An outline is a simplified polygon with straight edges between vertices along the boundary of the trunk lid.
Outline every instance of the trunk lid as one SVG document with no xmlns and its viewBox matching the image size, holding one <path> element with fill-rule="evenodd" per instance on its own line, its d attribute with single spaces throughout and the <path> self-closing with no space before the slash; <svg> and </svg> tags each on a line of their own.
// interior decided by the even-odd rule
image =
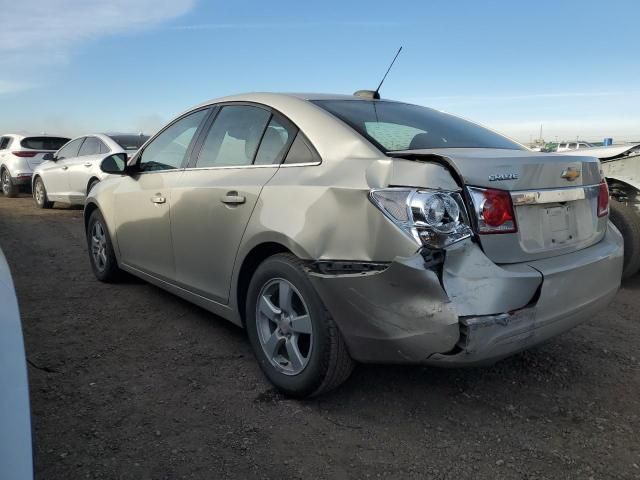
<svg viewBox="0 0 640 480">
<path fill-rule="evenodd" d="M 393 152 L 393 156 L 418 160 L 439 157 L 457 172 L 466 187 L 475 187 L 508 191 L 512 199 L 517 229 L 515 233 L 483 234 L 477 235 L 487 256 L 497 263 L 519 263 L 564 254 L 590 246 L 603 239 L 607 226 L 607 217 L 597 217 L 598 187 L 602 177 L 598 159 L 587 156 L 570 156 L 518 150 L 464 148 L 460 149 L 433 149 Z M 467 205 L 471 217 L 476 218 L 477 205 L 472 204 L 471 197 L 467 195 Z"/>
</svg>

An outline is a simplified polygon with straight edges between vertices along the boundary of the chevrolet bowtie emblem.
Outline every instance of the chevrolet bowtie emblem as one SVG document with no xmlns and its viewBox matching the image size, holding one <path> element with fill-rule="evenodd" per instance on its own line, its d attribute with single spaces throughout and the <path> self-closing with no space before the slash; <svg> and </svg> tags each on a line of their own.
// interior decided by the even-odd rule
<svg viewBox="0 0 640 480">
<path fill-rule="evenodd" d="M 562 173 L 561 177 L 569 181 L 573 181 L 580 177 L 581 173 L 578 169 L 571 167 L 567 167 Z"/>
</svg>

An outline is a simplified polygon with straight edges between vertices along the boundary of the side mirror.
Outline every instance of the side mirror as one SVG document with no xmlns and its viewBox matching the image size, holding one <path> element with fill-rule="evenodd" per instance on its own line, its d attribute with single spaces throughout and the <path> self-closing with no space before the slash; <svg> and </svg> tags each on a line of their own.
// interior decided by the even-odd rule
<svg viewBox="0 0 640 480">
<path fill-rule="evenodd" d="M 101 171 L 108 174 L 112 174 L 121 175 L 126 173 L 127 159 L 127 155 L 124 153 L 117 153 L 109 156 L 103 159 L 100 165 Z"/>
<path fill-rule="evenodd" d="M 46 153 L 43 157 L 43 161 L 55 161 L 55 158 L 53 153 Z"/>
</svg>

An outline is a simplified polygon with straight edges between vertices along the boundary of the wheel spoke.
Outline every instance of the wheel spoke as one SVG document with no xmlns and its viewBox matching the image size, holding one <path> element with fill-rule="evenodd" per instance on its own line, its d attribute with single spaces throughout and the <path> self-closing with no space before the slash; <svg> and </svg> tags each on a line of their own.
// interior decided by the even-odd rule
<svg viewBox="0 0 640 480">
<path fill-rule="evenodd" d="M 281 310 L 273 304 L 267 296 L 264 295 L 260 297 L 259 306 L 260 312 L 264 314 L 270 321 L 275 321 L 277 315 L 281 314 Z"/>
<path fill-rule="evenodd" d="M 293 370 L 296 371 L 300 370 L 304 364 L 304 359 L 298 348 L 297 343 L 296 344 L 292 338 L 286 340 L 285 345 L 289 361 Z"/>
<path fill-rule="evenodd" d="M 292 298 L 293 292 L 288 282 L 280 281 L 278 285 L 279 293 L 279 306 L 282 311 L 291 315 L 292 311 Z"/>
<path fill-rule="evenodd" d="M 264 344 L 265 351 L 269 356 L 272 360 L 276 355 L 280 346 L 282 339 L 278 334 L 274 331 Z"/>
<path fill-rule="evenodd" d="M 107 260 L 106 254 L 104 250 L 102 250 L 99 254 L 101 261 L 102 266 L 106 266 Z"/>
<path fill-rule="evenodd" d="M 291 328 L 294 332 L 302 334 L 306 334 L 310 335 L 312 332 L 312 324 L 309 315 L 305 314 L 305 315 L 298 316 L 291 319 Z"/>
</svg>

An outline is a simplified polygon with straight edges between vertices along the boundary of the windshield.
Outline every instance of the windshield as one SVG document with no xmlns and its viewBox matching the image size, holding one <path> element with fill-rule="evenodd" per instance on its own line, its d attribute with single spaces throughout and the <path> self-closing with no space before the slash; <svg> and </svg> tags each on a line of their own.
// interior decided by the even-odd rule
<svg viewBox="0 0 640 480">
<path fill-rule="evenodd" d="M 149 138 L 149 136 L 143 135 L 109 135 L 109 137 L 121 146 L 125 150 L 138 150 Z"/>
<path fill-rule="evenodd" d="M 404 150 L 443 148 L 490 148 L 523 150 L 522 146 L 500 135 L 466 120 L 428 108 L 415 105 L 385 101 L 347 100 L 315 100 L 314 103 L 341 119 L 385 152 Z"/>
</svg>

